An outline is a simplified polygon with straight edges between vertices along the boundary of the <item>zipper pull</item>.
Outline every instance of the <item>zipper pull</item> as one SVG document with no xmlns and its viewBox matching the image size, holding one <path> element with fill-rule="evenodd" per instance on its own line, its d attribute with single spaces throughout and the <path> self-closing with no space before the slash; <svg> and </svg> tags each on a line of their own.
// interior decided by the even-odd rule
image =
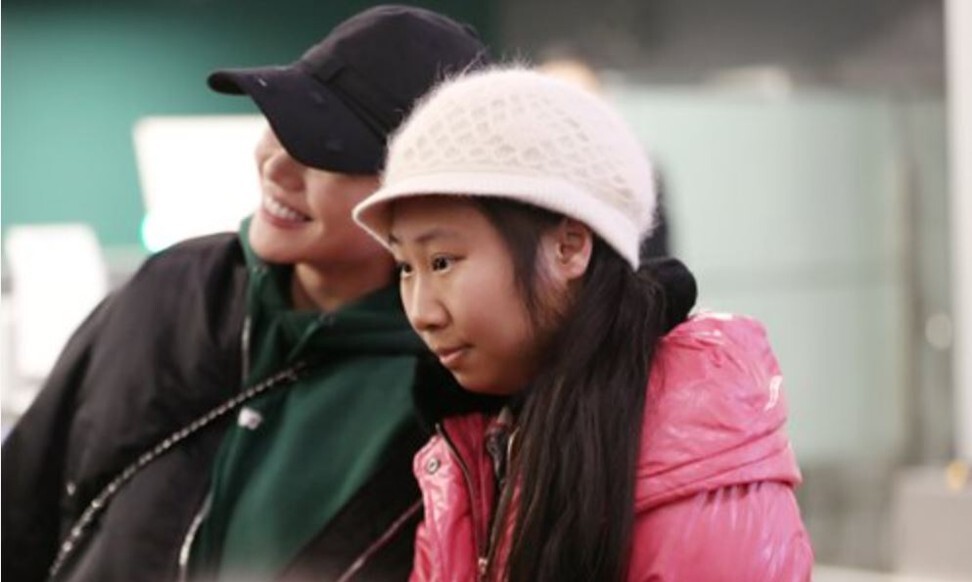
<svg viewBox="0 0 972 582">
<path fill-rule="evenodd" d="M 478 557 L 478 568 L 479 580 L 484 580 L 487 572 L 488 566 L 488 559 L 485 557 Z"/>
</svg>

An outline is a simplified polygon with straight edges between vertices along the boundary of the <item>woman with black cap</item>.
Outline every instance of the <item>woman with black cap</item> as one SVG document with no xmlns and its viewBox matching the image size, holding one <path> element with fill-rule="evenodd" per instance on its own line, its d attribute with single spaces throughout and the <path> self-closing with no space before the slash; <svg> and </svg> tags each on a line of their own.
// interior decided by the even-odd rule
<svg viewBox="0 0 972 582">
<path fill-rule="evenodd" d="M 351 208 L 377 187 L 386 139 L 420 96 L 440 78 L 483 63 L 486 49 L 471 28 L 425 9 L 382 5 L 351 17 L 290 66 L 219 71 L 208 79 L 213 90 L 250 95 L 270 123 L 255 152 L 263 193 L 257 209 L 236 234 L 215 235 L 179 244 L 150 258 L 130 281 L 96 308 L 70 341 L 36 401 L 3 444 L 3 572 L 12 580 L 162 581 L 190 577 L 262 580 L 284 578 L 345 579 L 352 574 L 371 580 L 404 578 L 411 565 L 413 526 L 419 516 L 419 494 L 410 473 L 411 456 L 424 438 L 412 412 L 412 389 L 441 382 L 419 366 L 425 350 L 402 314 L 390 258 L 352 223 Z"/>
</svg>

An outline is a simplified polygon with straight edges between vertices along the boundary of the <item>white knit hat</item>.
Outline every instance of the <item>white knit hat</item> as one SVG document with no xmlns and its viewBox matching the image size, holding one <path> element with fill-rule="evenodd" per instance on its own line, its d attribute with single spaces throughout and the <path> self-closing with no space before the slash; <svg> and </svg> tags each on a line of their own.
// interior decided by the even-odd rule
<svg viewBox="0 0 972 582">
<path fill-rule="evenodd" d="M 502 197 L 541 207 L 582 221 L 637 269 L 640 242 L 652 229 L 656 200 L 652 167 L 632 131 L 608 105 L 597 97 L 563 81 L 525 69 L 494 69 L 472 73 L 444 82 L 419 104 L 391 141 L 381 188 L 354 209 L 355 220 L 387 247 L 391 223 L 390 202 L 414 196 L 437 194 Z"/>
</svg>

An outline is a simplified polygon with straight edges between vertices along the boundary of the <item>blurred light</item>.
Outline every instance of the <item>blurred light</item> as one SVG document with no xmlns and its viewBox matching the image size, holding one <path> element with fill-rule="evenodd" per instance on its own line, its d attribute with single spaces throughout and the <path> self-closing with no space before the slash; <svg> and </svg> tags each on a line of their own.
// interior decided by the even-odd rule
<svg viewBox="0 0 972 582">
<path fill-rule="evenodd" d="M 602 92 L 602 86 L 597 74 L 585 62 L 572 58 L 560 58 L 546 61 L 538 66 L 538 70 L 549 75 L 560 79 L 593 93 L 598 94 Z"/>
<path fill-rule="evenodd" d="M 966 463 L 960 460 L 955 460 L 946 467 L 946 483 L 950 491 L 955 492 L 961 491 L 970 484 L 970 466 Z"/>
<path fill-rule="evenodd" d="M 182 240 L 221 231 L 236 231 L 241 220 L 255 209 L 260 197 L 259 178 L 253 158 L 253 150 L 267 124 L 261 115 L 231 116 L 152 117 L 139 120 L 133 130 L 141 191 L 146 211 L 141 226 L 141 240 L 148 251 L 156 252 Z"/>
<path fill-rule="evenodd" d="M 758 66 L 742 67 L 724 70 L 712 76 L 710 80 L 712 86 L 729 90 L 740 90 L 776 99 L 788 98 L 793 92 L 794 83 L 790 74 L 785 68 L 773 65 L 760 65 Z"/>
<path fill-rule="evenodd" d="M 925 324 L 925 335 L 928 342 L 935 348 L 941 350 L 946 350 L 952 346 L 953 338 L 953 328 L 951 319 L 947 314 L 939 312 L 928 317 Z"/>
<path fill-rule="evenodd" d="M 143 218 L 140 229 L 140 237 L 143 245 L 150 253 L 154 253 L 164 249 L 178 239 L 178 235 L 173 232 L 166 232 L 165 223 L 154 218 L 153 214 L 149 211 Z"/>
</svg>

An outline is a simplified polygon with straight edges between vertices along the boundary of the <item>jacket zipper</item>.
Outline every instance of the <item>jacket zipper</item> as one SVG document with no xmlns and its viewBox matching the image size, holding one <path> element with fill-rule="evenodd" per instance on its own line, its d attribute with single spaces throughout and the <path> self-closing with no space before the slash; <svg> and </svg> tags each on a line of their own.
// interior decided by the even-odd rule
<svg viewBox="0 0 972 582">
<path fill-rule="evenodd" d="M 399 533 L 402 528 L 413 516 L 422 510 L 422 500 L 419 499 L 396 519 L 382 535 L 363 552 L 337 580 L 337 582 L 349 582 L 367 563 L 379 550 L 389 543 L 392 538 Z"/>
<path fill-rule="evenodd" d="M 55 579 L 67 561 L 75 552 L 87 534 L 90 527 L 96 522 L 111 500 L 135 475 L 158 458 L 199 431 L 237 408 L 244 403 L 268 391 L 297 381 L 307 364 L 300 362 L 293 366 L 277 373 L 256 385 L 225 401 L 168 436 L 157 444 L 146 451 L 114 477 L 93 499 L 72 526 L 67 537 L 62 542 L 54 561 L 49 570 L 49 578 Z"/>
<path fill-rule="evenodd" d="M 478 580 L 484 580 L 488 567 L 488 548 L 484 546 L 480 529 L 481 516 L 477 515 L 477 507 L 471 475 L 467 465 L 459 453 L 444 427 L 441 423 L 436 423 L 436 432 L 442 437 L 454 459 L 457 461 L 463 474 L 470 497 L 470 509 L 473 515 L 474 525 L 474 540 L 477 552 L 477 558 Z"/>
<path fill-rule="evenodd" d="M 187 582 L 189 561 L 192 549 L 197 533 L 203 522 L 208 515 L 211 507 L 212 495 L 208 493 L 192 521 L 181 546 L 178 557 L 178 582 Z"/>
<path fill-rule="evenodd" d="M 496 483 L 497 499 L 494 511 L 490 521 L 486 558 L 480 567 L 483 571 L 481 575 L 485 575 L 489 565 L 495 558 L 495 553 L 498 549 L 498 542 L 506 515 L 507 507 L 511 501 L 513 494 L 512 490 L 507 488 L 509 469 L 514 433 L 508 436 L 506 442 L 506 451 L 498 450 L 495 441 L 487 441 L 487 449 L 494 461 L 494 478 Z M 496 463 L 498 455 L 506 455 L 502 463 L 502 472 L 496 470 L 501 467 Z"/>
<path fill-rule="evenodd" d="M 250 362 L 250 348 L 251 326 L 252 319 L 249 315 L 244 319 L 243 329 L 241 335 L 241 385 L 245 386 L 249 374 Z"/>
<path fill-rule="evenodd" d="M 178 557 L 178 582 L 186 582 L 188 578 L 188 566 L 190 561 L 192 549 L 198 531 L 210 510 L 212 498 L 209 492 L 192 520 L 181 545 Z M 240 337 L 241 355 L 241 374 L 240 379 L 241 387 L 245 388 L 245 384 L 249 375 L 250 361 L 250 343 L 252 318 L 248 314 L 244 320 Z"/>
</svg>

